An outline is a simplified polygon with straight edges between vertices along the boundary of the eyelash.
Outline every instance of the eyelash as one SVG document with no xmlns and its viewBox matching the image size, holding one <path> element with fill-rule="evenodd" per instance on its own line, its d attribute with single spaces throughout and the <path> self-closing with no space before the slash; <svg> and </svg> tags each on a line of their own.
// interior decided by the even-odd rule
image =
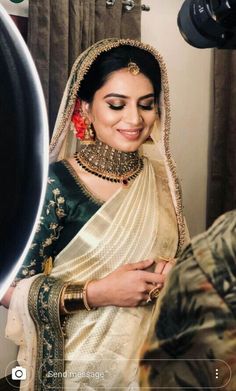
<svg viewBox="0 0 236 391">
<path fill-rule="evenodd" d="M 110 104 L 108 104 L 109 108 L 113 110 L 121 110 L 126 106 L 124 105 L 117 106 Z M 150 110 L 151 110 L 155 107 L 152 105 L 139 105 L 140 108 L 147 111 Z"/>
</svg>

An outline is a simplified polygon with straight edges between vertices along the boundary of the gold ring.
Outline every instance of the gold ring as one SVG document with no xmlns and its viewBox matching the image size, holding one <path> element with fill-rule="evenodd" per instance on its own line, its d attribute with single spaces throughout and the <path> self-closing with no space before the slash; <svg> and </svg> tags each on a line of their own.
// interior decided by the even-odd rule
<svg viewBox="0 0 236 391">
<path fill-rule="evenodd" d="M 153 299 L 157 299 L 160 293 L 160 289 L 156 287 L 155 287 L 149 292 L 148 296 L 148 300 L 147 298 L 146 303 L 148 303 L 152 301 Z"/>
</svg>

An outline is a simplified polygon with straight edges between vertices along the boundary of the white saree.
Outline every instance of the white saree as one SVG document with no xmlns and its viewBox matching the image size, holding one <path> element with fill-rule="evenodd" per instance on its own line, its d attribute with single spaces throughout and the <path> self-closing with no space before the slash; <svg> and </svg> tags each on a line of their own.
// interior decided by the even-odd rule
<svg viewBox="0 0 236 391">
<path fill-rule="evenodd" d="M 163 192 L 163 178 L 157 178 L 153 168 L 149 161 L 145 160 L 144 169 L 128 190 L 124 189 L 120 190 L 94 215 L 69 244 L 56 258 L 52 276 L 68 281 L 85 281 L 89 279 L 99 279 L 105 276 L 123 264 L 135 262 L 150 258 L 156 258 L 160 255 L 168 257 L 174 257 L 177 249 L 178 239 L 175 215 L 170 194 Z M 123 308 L 111 306 L 97 309 L 88 313 L 84 310 L 70 317 L 67 323 L 66 332 L 65 354 L 66 366 L 65 389 L 86 390 L 95 389 L 99 387 L 108 390 L 118 386 L 127 389 L 138 386 L 137 378 L 139 353 L 149 329 L 151 316 L 152 306 L 140 306 L 136 308 Z M 69 376 L 79 370 L 82 374 L 90 372 L 91 376 Z"/>
</svg>

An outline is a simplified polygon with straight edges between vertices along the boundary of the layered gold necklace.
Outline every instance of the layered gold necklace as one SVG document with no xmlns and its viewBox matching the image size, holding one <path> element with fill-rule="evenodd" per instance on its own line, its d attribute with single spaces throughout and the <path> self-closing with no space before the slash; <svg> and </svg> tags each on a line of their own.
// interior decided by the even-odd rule
<svg viewBox="0 0 236 391">
<path fill-rule="evenodd" d="M 84 147 L 78 152 L 74 156 L 78 164 L 85 170 L 101 178 L 113 182 L 120 183 L 127 185 L 129 181 L 133 179 L 140 173 L 143 168 L 143 159 L 139 155 L 138 151 L 132 152 L 123 152 L 115 149 L 111 147 L 97 139 L 94 144 L 90 144 Z"/>
</svg>

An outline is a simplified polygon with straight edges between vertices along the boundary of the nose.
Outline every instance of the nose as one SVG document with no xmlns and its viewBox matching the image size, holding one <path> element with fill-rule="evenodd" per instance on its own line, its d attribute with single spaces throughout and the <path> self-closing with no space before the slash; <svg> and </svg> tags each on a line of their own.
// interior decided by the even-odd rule
<svg viewBox="0 0 236 391">
<path fill-rule="evenodd" d="M 125 115 L 125 119 L 126 123 L 127 123 L 133 126 L 137 126 L 141 124 L 143 121 L 140 111 L 136 104 L 134 105 L 130 105 L 127 108 Z"/>
</svg>

